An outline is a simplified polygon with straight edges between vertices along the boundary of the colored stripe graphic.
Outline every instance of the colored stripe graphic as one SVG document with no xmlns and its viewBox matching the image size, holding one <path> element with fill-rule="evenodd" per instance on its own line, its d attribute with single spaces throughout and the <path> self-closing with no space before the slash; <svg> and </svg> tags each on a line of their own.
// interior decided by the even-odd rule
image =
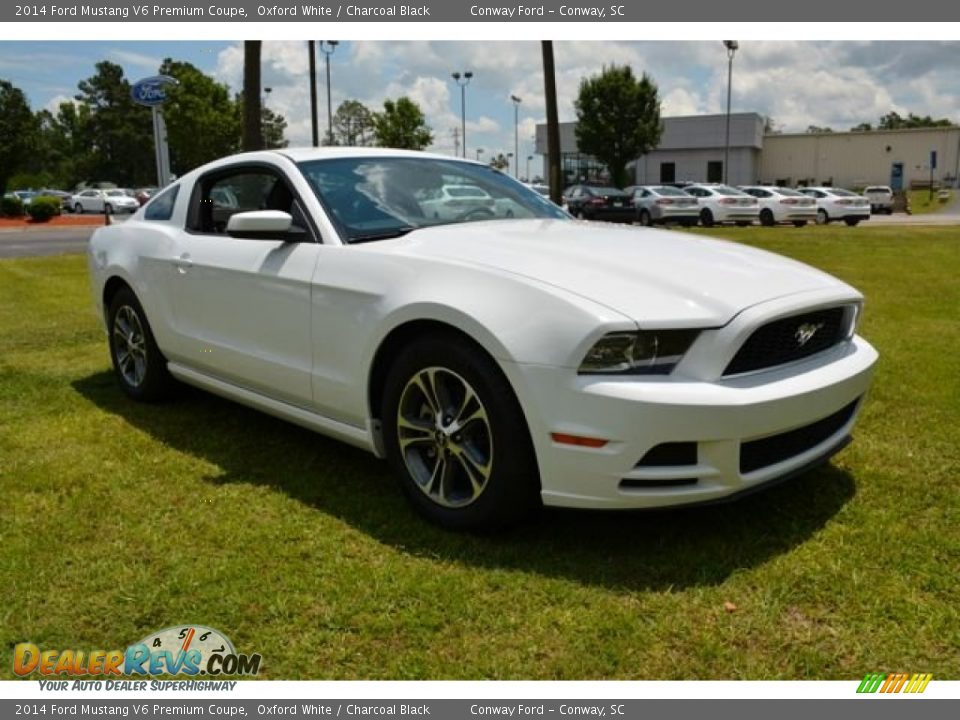
<svg viewBox="0 0 960 720">
<path fill-rule="evenodd" d="M 864 677 L 857 689 L 857 693 L 879 693 L 884 694 L 907 693 L 914 694 L 923 693 L 932 678 L 932 673 L 915 673 L 911 674 L 905 673 L 868 673 Z"/>
</svg>

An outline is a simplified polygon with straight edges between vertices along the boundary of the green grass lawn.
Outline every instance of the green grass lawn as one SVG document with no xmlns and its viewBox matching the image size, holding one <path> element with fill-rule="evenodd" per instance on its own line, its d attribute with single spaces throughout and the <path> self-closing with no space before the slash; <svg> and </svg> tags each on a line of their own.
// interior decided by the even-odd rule
<svg viewBox="0 0 960 720">
<path fill-rule="evenodd" d="M 545 512 L 521 528 L 497 537 L 456 536 L 427 525 L 407 509 L 384 464 L 359 451 L 198 391 L 185 390 L 175 403 L 136 405 L 120 393 L 110 373 L 105 341 L 91 307 L 83 257 L 0 260 L 0 678 L 12 677 L 12 647 L 27 640 L 48 648 L 119 649 L 162 627 L 183 623 L 209 624 L 231 637 L 239 651 L 263 653 L 263 678 L 571 679 L 638 678 L 853 679 L 876 671 L 932 672 L 937 679 L 960 676 L 960 229 L 842 228 L 753 228 L 710 231 L 807 261 L 852 283 L 868 296 L 862 332 L 882 353 L 875 382 L 852 445 L 825 468 L 729 506 L 647 513 Z"/>
<path fill-rule="evenodd" d="M 955 190 L 948 191 L 951 193 L 950 200 L 944 201 L 939 200 L 937 191 L 934 191 L 932 198 L 928 189 L 912 190 L 908 191 L 909 200 L 912 214 L 923 214 L 936 213 L 951 203 L 954 197 Z"/>
</svg>

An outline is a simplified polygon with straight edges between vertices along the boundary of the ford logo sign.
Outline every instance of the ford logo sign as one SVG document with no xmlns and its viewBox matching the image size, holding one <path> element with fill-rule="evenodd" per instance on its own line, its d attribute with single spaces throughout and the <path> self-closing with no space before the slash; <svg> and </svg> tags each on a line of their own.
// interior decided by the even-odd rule
<svg viewBox="0 0 960 720">
<path fill-rule="evenodd" d="M 131 89 L 131 96 L 134 101 L 139 104 L 152 107 L 161 105 L 167 100 L 166 85 L 177 85 L 178 81 L 172 77 L 164 75 L 159 75 L 142 79 L 136 82 Z"/>
</svg>

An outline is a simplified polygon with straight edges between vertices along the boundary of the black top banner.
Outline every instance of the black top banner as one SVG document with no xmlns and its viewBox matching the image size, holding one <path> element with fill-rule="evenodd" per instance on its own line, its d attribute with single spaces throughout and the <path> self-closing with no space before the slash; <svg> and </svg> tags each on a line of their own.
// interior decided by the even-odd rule
<svg viewBox="0 0 960 720">
<path fill-rule="evenodd" d="M 802 3 L 780 3 L 773 7 L 767 0 L 688 0 L 682 3 L 580 0 L 532 2 L 526 3 L 467 0 L 428 0 L 424 2 L 393 2 L 389 0 L 359 0 L 355 2 L 294 2 L 290 0 L 264 3 L 249 0 L 142 3 L 113 0 L 105 2 L 77 2 L 4 3 L 0 8 L 0 22 L 333 22 L 675 22 L 742 22 L 746 21 L 823 22 L 943 22 L 960 20 L 960 3 L 936 3 L 908 5 L 892 0 L 808 0 Z"/>
</svg>

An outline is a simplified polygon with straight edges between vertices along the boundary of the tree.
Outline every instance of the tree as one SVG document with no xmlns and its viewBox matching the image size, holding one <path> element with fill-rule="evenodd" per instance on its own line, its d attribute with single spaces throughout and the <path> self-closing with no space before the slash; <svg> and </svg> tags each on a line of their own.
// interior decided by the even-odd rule
<svg viewBox="0 0 960 720">
<path fill-rule="evenodd" d="M 871 123 L 867 122 L 863 122 L 851 128 L 851 132 L 863 132 L 872 131 L 873 127 Z"/>
<path fill-rule="evenodd" d="M 659 143 L 662 132 L 658 87 L 645 72 L 638 81 L 629 66 L 612 66 L 604 68 L 600 75 L 582 79 L 575 105 L 577 116 L 576 137 L 579 151 L 593 156 L 606 165 L 615 184 L 621 186 L 629 184 L 626 169 L 627 164 L 654 149 Z"/>
<path fill-rule="evenodd" d="M 382 112 L 373 114 L 374 133 L 378 146 L 403 149 L 421 150 L 433 142 L 433 133 L 426 124 L 423 112 L 415 102 L 404 96 L 397 99 L 384 101 Z"/>
<path fill-rule="evenodd" d="M 8 179 L 24 167 L 35 138 L 36 123 L 24 93 L 7 81 L 0 80 L 0 197 L 5 193 Z"/>
<path fill-rule="evenodd" d="M 79 92 L 75 97 L 77 101 L 87 106 L 89 110 L 90 131 L 89 138 L 91 144 L 88 149 L 90 180 L 109 180 L 123 187 L 144 184 L 155 176 L 155 164 L 151 115 L 147 109 L 134 103 L 130 93 L 131 87 L 120 66 L 108 61 L 96 63 L 96 74 L 78 84 Z"/>
<path fill-rule="evenodd" d="M 825 126 L 819 126 L 810 124 L 807 128 L 805 132 L 810 134 L 825 133 L 831 133 L 833 132 L 832 128 Z"/>
<path fill-rule="evenodd" d="M 354 100 L 346 100 L 339 105 L 333 117 L 333 126 L 334 140 L 337 145 L 354 146 L 366 146 L 372 144 L 374 127 L 373 115 L 368 108 L 358 101 Z"/>
<path fill-rule="evenodd" d="M 885 130 L 936 127 L 948 127 L 954 124 L 952 121 L 946 118 L 935 120 L 930 116 L 919 116 L 911 112 L 906 117 L 902 117 L 899 113 L 892 111 L 880 118 L 878 129 Z"/>
<path fill-rule="evenodd" d="M 511 162 L 509 158 L 502 153 L 499 153 L 489 161 L 489 166 L 495 169 L 503 171 L 509 169 Z"/>
<path fill-rule="evenodd" d="M 287 121 L 282 115 L 265 106 L 262 109 L 262 130 L 265 148 L 269 149 L 284 148 L 288 146 L 288 141 L 285 136 L 285 132 L 287 127 Z"/>
<path fill-rule="evenodd" d="M 179 175 L 214 159 L 236 152 L 239 148 L 240 126 L 240 114 L 238 110 L 238 102 L 231 94 L 227 86 L 217 82 L 188 62 L 181 62 L 166 58 L 160 68 L 160 73 L 178 79 L 179 85 L 167 87 L 168 100 L 162 107 L 170 150 L 172 172 Z"/>
<path fill-rule="evenodd" d="M 264 143 L 261 124 L 262 120 L 261 99 L 261 41 L 244 41 L 243 103 L 243 124 L 242 147 L 245 151 L 259 150 L 264 147 Z"/>
</svg>

